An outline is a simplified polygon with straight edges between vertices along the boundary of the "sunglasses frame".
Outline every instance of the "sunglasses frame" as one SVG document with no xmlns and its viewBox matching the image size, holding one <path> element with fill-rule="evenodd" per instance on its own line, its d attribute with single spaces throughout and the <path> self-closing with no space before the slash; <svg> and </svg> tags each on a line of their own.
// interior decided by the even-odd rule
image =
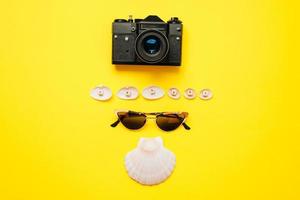
<svg viewBox="0 0 300 200">
<path fill-rule="evenodd" d="M 145 117 L 145 122 L 141 128 L 146 124 L 148 118 L 149 119 L 157 119 L 158 116 L 169 115 L 173 114 L 176 115 L 182 114 L 184 117 L 184 118 L 180 124 L 174 129 L 168 131 L 171 131 L 176 130 L 179 126 L 183 125 L 186 130 L 190 130 L 191 128 L 185 123 L 186 119 L 188 116 L 188 112 L 138 112 L 130 110 L 116 110 L 115 113 L 118 119 L 117 121 L 112 124 L 111 123 L 111 127 L 116 127 L 120 122 L 127 128 L 125 125 L 124 125 L 119 116 L 118 113 L 123 112 L 128 113 L 132 113 L 140 115 L 144 115 Z M 162 130 L 164 130 L 157 124 L 157 120 L 156 122 L 157 126 Z M 151 117 L 151 116 L 155 116 L 156 117 Z M 163 131 L 167 131 L 169 130 L 165 130 Z M 131 130 L 135 130 L 133 129 L 131 129 Z M 138 129 L 140 129 L 139 127 Z"/>
</svg>

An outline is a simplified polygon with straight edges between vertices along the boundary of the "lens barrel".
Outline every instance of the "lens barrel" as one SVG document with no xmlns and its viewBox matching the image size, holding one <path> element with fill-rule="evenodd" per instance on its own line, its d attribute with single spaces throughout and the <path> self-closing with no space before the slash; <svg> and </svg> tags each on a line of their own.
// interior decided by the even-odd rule
<svg viewBox="0 0 300 200">
<path fill-rule="evenodd" d="M 167 55 L 169 51 L 169 44 L 168 40 L 166 36 L 160 32 L 155 30 L 149 30 L 140 34 L 137 38 L 135 44 L 135 49 L 136 53 L 141 60 L 146 63 L 153 64 L 155 64 L 161 62 Z"/>
</svg>

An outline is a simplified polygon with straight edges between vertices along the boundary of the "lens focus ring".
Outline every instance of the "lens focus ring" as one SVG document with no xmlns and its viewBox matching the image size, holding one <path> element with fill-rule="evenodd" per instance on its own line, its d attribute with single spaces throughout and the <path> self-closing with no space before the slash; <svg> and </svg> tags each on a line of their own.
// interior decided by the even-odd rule
<svg viewBox="0 0 300 200">
<path fill-rule="evenodd" d="M 138 36 L 136 40 L 135 47 L 136 53 L 138 56 L 143 62 L 153 64 L 161 62 L 167 55 L 169 51 L 169 43 L 167 37 L 160 32 L 155 30 L 150 30 L 142 33 Z"/>
</svg>

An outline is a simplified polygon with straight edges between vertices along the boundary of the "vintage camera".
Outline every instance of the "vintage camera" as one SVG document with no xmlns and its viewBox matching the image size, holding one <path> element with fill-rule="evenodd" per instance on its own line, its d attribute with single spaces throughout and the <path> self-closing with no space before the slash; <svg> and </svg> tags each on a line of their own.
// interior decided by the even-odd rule
<svg viewBox="0 0 300 200">
<path fill-rule="evenodd" d="M 157 16 L 151 15 L 144 19 L 133 19 L 130 16 L 128 20 L 122 19 L 117 19 L 113 22 L 112 49 L 112 64 L 128 64 L 151 65 L 162 65 L 179 66 L 181 63 L 182 30 L 182 22 L 176 17 L 174 17 L 166 23 Z"/>
</svg>

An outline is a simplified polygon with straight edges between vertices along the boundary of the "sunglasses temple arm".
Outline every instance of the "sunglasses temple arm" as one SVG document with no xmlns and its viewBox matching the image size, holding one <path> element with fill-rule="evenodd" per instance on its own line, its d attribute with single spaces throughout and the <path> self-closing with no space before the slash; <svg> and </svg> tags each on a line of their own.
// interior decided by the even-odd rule
<svg viewBox="0 0 300 200">
<path fill-rule="evenodd" d="M 111 123 L 111 127 L 116 127 L 120 122 L 119 118 L 117 121 L 112 124 Z"/>
<path fill-rule="evenodd" d="M 186 123 L 182 123 L 182 124 L 186 130 L 190 130 L 191 129 Z"/>
</svg>

